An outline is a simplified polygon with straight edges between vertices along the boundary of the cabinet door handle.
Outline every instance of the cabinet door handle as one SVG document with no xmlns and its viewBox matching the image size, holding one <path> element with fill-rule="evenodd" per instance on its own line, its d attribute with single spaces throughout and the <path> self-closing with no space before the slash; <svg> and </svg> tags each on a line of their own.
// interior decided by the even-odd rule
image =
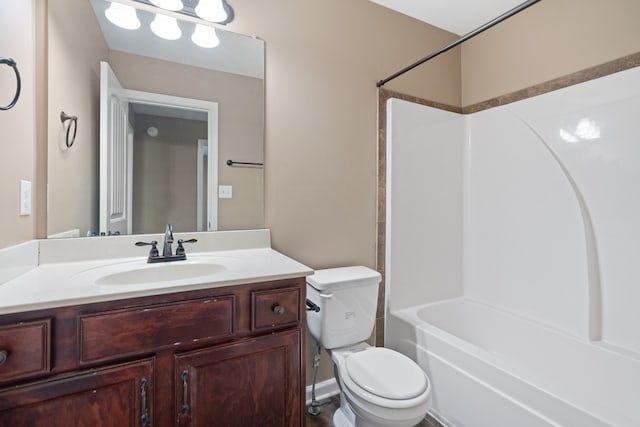
<svg viewBox="0 0 640 427">
<path fill-rule="evenodd" d="M 188 395 L 188 384 L 187 380 L 188 376 L 188 369 L 187 371 L 186 369 L 182 371 L 182 375 L 183 397 L 183 401 L 181 411 L 184 415 L 185 414 L 189 411 L 188 401 L 187 403 Z"/>
<path fill-rule="evenodd" d="M 280 315 L 284 314 L 285 310 L 281 305 L 275 305 L 272 310 L 276 315 Z"/>
<path fill-rule="evenodd" d="M 7 361 L 8 357 L 8 352 L 4 350 L 0 351 L 0 366 L 4 364 Z"/>
<path fill-rule="evenodd" d="M 141 414 L 140 421 L 142 427 L 146 427 L 148 423 L 148 416 L 147 403 L 146 392 L 148 381 L 146 378 L 141 378 Z"/>
</svg>

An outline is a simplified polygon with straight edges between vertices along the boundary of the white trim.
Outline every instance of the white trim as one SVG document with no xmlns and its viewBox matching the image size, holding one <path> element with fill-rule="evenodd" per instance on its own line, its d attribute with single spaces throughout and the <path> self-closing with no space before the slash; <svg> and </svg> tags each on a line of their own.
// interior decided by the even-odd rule
<svg viewBox="0 0 640 427">
<path fill-rule="evenodd" d="M 204 187 L 204 165 L 205 155 L 208 159 L 208 141 L 204 139 L 198 139 L 197 142 L 197 222 L 196 220 L 197 231 L 203 231 L 209 227 L 203 223 L 203 221 Z M 212 189 L 208 188 L 208 198 L 212 196 Z"/>
<path fill-rule="evenodd" d="M 334 377 L 316 384 L 316 400 L 321 401 L 340 393 L 338 385 Z M 308 385 L 306 388 L 306 405 L 309 405 L 311 402 L 311 398 L 312 386 Z"/>
<path fill-rule="evenodd" d="M 127 120 L 127 166 L 127 200 L 125 210 L 126 208 L 127 228 L 127 234 L 133 234 L 133 158 L 134 130 L 129 120 Z"/>
<path fill-rule="evenodd" d="M 211 103 L 213 108 L 210 108 L 208 112 L 208 169 L 207 173 L 208 179 L 208 200 L 207 219 L 208 217 L 207 231 L 218 231 L 218 186 L 219 176 L 218 165 L 219 161 L 218 142 L 218 103 Z"/>
<path fill-rule="evenodd" d="M 186 109 L 207 112 L 207 126 L 208 130 L 207 134 L 208 146 L 208 177 L 209 181 L 208 186 L 209 191 L 208 204 L 208 223 L 205 229 L 208 231 L 216 231 L 218 228 L 218 202 L 217 198 L 218 178 L 218 103 L 216 102 L 167 95 L 140 91 L 128 89 L 124 89 L 123 92 L 131 103 L 144 104 Z"/>
</svg>

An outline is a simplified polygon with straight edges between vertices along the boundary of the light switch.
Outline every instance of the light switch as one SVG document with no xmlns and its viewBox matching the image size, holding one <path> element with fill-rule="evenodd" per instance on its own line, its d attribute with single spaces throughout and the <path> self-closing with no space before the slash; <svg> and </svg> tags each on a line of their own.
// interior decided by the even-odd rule
<svg viewBox="0 0 640 427">
<path fill-rule="evenodd" d="M 20 183 L 20 215 L 23 216 L 31 215 L 31 181 L 21 180 Z"/>
<path fill-rule="evenodd" d="M 219 197 L 220 199 L 225 198 L 232 198 L 232 186 L 230 185 L 219 185 Z"/>
</svg>

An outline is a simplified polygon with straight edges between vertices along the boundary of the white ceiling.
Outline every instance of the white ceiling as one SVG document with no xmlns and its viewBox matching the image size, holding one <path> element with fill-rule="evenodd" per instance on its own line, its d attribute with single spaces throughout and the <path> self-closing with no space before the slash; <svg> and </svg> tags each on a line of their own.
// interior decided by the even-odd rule
<svg viewBox="0 0 640 427">
<path fill-rule="evenodd" d="M 522 3 L 525 0 L 370 0 L 373 2 L 388 8 L 412 17 L 432 25 L 462 36 L 469 32 Z"/>
</svg>

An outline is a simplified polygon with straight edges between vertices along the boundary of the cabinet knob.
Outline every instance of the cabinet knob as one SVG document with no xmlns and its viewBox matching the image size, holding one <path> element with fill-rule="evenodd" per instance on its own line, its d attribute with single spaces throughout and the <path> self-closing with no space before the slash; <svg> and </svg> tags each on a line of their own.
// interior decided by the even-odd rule
<svg viewBox="0 0 640 427">
<path fill-rule="evenodd" d="M 280 315 L 284 314 L 285 310 L 284 307 L 283 307 L 279 305 L 275 305 L 272 310 L 276 315 Z"/>
<path fill-rule="evenodd" d="M 4 350 L 0 351 L 0 366 L 4 364 L 6 361 L 8 357 L 8 352 Z"/>
</svg>

